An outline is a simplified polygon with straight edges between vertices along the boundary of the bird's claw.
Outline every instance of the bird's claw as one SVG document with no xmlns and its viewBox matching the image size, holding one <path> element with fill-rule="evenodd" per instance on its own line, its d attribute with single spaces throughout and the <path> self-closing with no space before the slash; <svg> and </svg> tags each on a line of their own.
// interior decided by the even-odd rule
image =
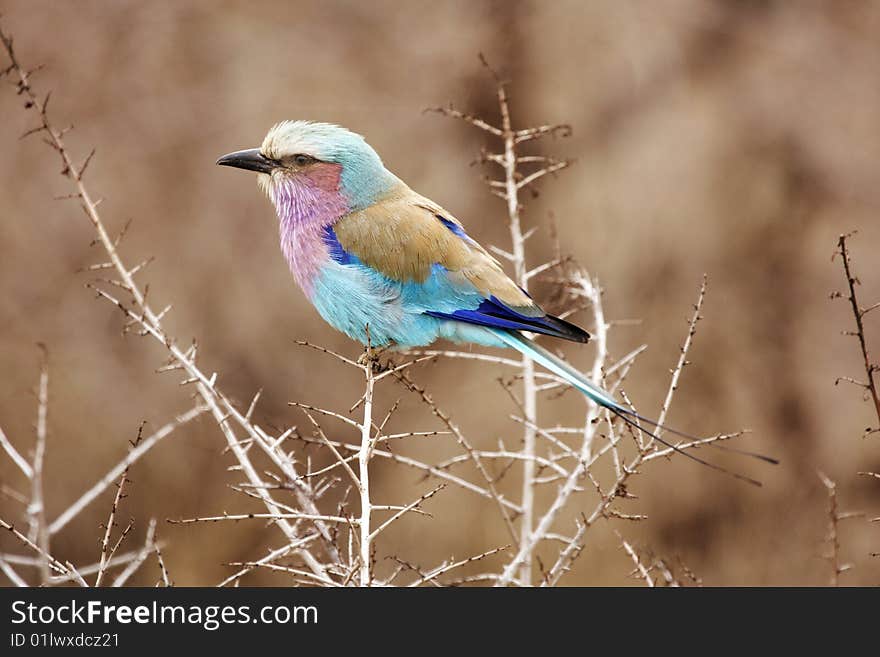
<svg viewBox="0 0 880 657">
<path fill-rule="evenodd" d="M 377 372 L 382 370 L 379 360 L 381 355 L 386 351 L 386 347 L 366 347 L 364 351 L 357 360 L 358 364 L 365 367 L 369 365 Z"/>
</svg>

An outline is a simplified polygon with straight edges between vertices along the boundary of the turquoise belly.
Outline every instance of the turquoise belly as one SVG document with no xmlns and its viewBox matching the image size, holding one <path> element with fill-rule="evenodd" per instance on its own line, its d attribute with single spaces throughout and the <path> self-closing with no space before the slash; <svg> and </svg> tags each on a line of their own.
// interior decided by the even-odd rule
<svg viewBox="0 0 880 657">
<path fill-rule="evenodd" d="M 367 344 L 367 326 L 369 326 L 369 342 L 374 346 L 398 345 L 404 347 L 427 346 L 440 337 L 459 342 L 469 342 L 491 346 L 505 346 L 500 340 L 481 327 L 425 315 L 425 311 L 453 312 L 459 309 L 477 307 L 482 299 L 479 295 L 456 289 L 439 269 L 423 283 L 394 281 L 361 264 L 340 264 L 332 260 L 319 270 L 314 280 L 311 300 L 321 316 L 333 327 L 363 344 Z"/>
</svg>

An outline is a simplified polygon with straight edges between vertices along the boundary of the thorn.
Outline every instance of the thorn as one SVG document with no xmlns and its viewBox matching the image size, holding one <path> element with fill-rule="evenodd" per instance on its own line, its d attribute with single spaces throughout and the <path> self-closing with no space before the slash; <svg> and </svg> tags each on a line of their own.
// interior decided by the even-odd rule
<svg viewBox="0 0 880 657">
<path fill-rule="evenodd" d="M 96 148 L 92 148 L 92 149 L 86 157 L 83 163 L 80 167 L 77 174 L 77 179 L 81 179 L 83 176 L 92 159 L 96 152 Z"/>
<path fill-rule="evenodd" d="M 132 218 L 129 218 L 124 225 L 122 229 L 114 241 L 114 247 L 118 247 L 121 241 L 124 237 L 128 230 L 133 220 Z"/>
</svg>

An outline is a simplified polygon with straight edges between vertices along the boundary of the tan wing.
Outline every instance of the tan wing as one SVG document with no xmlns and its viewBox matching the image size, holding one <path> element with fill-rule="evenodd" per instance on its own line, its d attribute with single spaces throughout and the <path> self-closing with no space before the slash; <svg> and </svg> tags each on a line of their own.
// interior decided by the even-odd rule
<svg viewBox="0 0 880 657">
<path fill-rule="evenodd" d="M 405 187 L 364 210 L 349 214 L 334 225 L 334 231 L 343 249 L 356 256 L 364 263 L 394 280 L 424 282 L 430 274 L 433 264 L 440 264 L 453 275 L 461 276 L 473 285 L 487 300 L 491 296 L 527 315 L 543 315 L 543 311 L 506 275 L 497 260 L 481 246 L 465 234 L 461 223 L 442 208 Z"/>
</svg>

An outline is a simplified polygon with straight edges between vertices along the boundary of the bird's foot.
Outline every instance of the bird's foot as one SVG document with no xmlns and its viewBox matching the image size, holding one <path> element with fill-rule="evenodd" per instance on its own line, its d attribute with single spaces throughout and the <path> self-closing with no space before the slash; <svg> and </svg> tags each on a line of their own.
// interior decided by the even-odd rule
<svg viewBox="0 0 880 657">
<path fill-rule="evenodd" d="M 380 358 L 382 354 L 386 352 L 388 348 L 384 346 L 380 347 L 366 347 L 364 351 L 357 360 L 358 364 L 365 367 L 369 364 L 375 372 L 383 371 L 380 362 Z"/>
</svg>

